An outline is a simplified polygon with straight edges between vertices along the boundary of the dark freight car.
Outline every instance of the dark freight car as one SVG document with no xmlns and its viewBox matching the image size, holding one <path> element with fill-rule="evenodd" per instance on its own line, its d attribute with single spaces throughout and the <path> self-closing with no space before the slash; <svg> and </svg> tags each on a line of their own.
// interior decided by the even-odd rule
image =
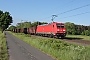
<svg viewBox="0 0 90 60">
<path fill-rule="evenodd" d="M 26 29 L 25 27 L 23 32 L 26 34 L 27 34 L 27 27 Z"/>
</svg>

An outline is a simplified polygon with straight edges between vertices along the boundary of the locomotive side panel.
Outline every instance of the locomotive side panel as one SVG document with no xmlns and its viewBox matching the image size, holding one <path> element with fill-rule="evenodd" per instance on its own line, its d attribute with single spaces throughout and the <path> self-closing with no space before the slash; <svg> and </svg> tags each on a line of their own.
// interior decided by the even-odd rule
<svg viewBox="0 0 90 60">
<path fill-rule="evenodd" d="M 38 26 L 37 27 L 36 33 L 37 35 L 48 36 L 52 34 L 52 25 L 50 24 L 46 25 L 42 25 Z"/>
</svg>

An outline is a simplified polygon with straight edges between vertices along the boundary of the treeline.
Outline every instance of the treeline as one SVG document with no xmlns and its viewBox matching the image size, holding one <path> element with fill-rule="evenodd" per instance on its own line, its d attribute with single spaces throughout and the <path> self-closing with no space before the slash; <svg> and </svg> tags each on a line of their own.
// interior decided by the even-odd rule
<svg viewBox="0 0 90 60">
<path fill-rule="evenodd" d="M 16 26 L 13 26 L 13 25 L 8 28 L 8 30 L 11 30 L 17 28 L 18 29 L 23 28 L 27 28 L 39 25 L 48 24 L 47 22 L 40 22 L 36 21 L 38 22 L 27 22 L 17 23 Z"/>
<path fill-rule="evenodd" d="M 67 22 L 66 21 L 65 26 L 67 30 L 67 34 L 76 35 L 85 35 L 90 36 L 90 26 L 78 25 L 77 25 L 73 23 Z"/>
<path fill-rule="evenodd" d="M 78 25 L 70 22 L 66 22 L 65 25 L 67 33 L 67 34 L 74 35 L 85 35 L 89 36 L 90 34 L 90 26 Z M 16 26 L 13 26 L 9 27 L 9 30 L 11 30 L 15 28 L 27 28 L 32 27 L 37 25 L 48 24 L 47 22 L 40 22 L 36 21 L 38 22 L 32 22 L 34 23 L 30 22 L 27 22 L 19 23 L 18 22 Z"/>
<path fill-rule="evenodd" d="M 31 23 L 33 22 L 29 22 L 17 23 L 16 28 L 27 28 L 39 25 L 48 24 L 47 22 L 37 22 L 39 21 L 35 22 Z"/>
</svg>

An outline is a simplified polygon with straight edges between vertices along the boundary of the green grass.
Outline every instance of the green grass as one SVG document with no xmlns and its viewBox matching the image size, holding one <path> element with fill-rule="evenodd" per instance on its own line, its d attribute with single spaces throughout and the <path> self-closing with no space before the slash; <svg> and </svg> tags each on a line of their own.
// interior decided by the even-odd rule
<svg viewBox="0 0 90 60">
<path fill-rule="evenodd" d="M 2 34 L 0 30 L 0 60 L 8 60 L 8 54 L 6 42 L 6 39 L 3 33 Z"/>
<path fill-rule="evenodd" d="M 83 40 L 90 40 L 90 36 L 80 35 L 68 35 L 65 37 L 72 38 L 81 38 Z"/>
<path fill-rule="evenodd" d="M 12 34 L 22 40 L 35 47 L 43 51 L 44 52 L 45 52 L 49 55 L 50 55 L 58 60 L 90 60 L 90 46 L 85 46 L 77 45 L 65 42 L 57 39 L 49 38 L 43 38 L 32 36 L 31 37 L 28 35 L 23 34 L 19 33 L 12 33 Z"/>
</svg>

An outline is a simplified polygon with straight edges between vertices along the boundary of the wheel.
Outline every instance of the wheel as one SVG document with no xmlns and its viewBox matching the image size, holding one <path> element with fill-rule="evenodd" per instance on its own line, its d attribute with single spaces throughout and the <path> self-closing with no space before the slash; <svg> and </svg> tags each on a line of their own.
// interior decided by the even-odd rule
<svg viewBox="0 0 90 60">
<path fill-rule="evenodd" d="M 61 38 L 65 38 L 65 36 L 61 36 Z"/>
<path fill-rule="evenodd" d="M 58 40 L 60 36 L 56 36 L 56 37 Z"/>
<path fill-rule="evenodd" d="M 50 34 L 50 38 L 53 38 L 53 36 L 54 35 Z"/>
</svg>

